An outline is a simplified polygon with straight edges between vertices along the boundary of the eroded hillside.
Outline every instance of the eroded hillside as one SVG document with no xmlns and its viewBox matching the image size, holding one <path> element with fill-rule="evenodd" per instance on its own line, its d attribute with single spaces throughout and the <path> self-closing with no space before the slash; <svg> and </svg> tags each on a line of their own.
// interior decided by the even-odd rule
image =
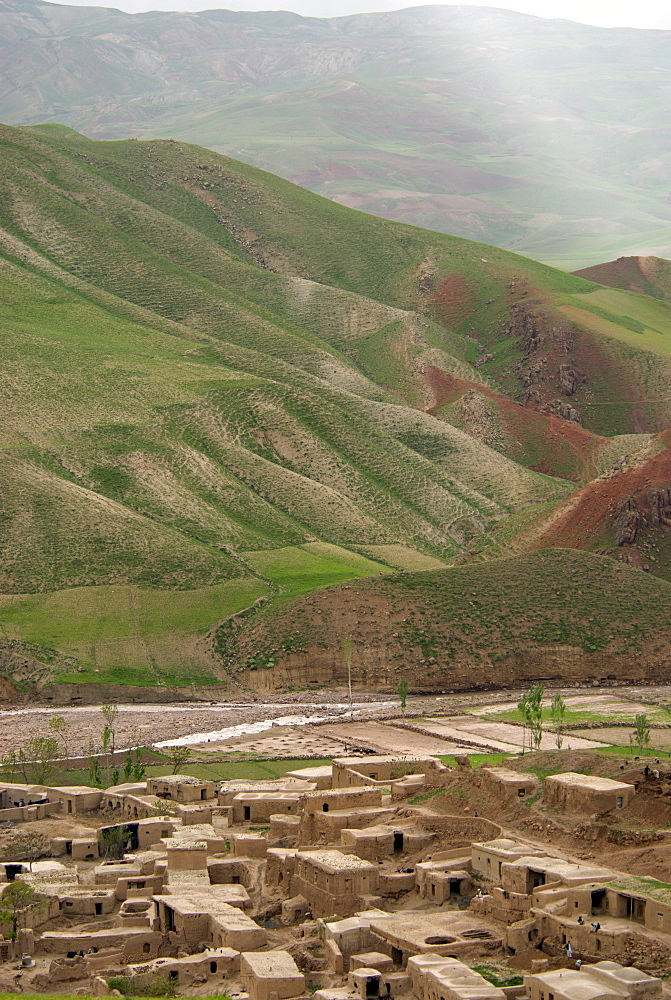
<svg viewBox="0 0 671 1000">
<path fill-rule="evenodd" d="M 6 647 L 25 676 L 145 684 L 226 682 L 230 666 L 212 632 L 231 615 L 356 577 L 436 570 L 472 559 L 493 559 L 532 548 L 580 487 L 638 460 L 642 450 L 665 455 L 671 403 L 663 388 L 671 378 L 671 306 L 623 291 L 616 292 L 497 249 L 359 214 L 228 158 L 178 142 L 93 142 L 62 128 L 1 129 L 0 322 L 3 335 L 0 604 Z M 608 547 L 593 533 L 569 543 L 588 548 Z M 27 666 L 15 644 L 31 643 Z"/>
</svg>

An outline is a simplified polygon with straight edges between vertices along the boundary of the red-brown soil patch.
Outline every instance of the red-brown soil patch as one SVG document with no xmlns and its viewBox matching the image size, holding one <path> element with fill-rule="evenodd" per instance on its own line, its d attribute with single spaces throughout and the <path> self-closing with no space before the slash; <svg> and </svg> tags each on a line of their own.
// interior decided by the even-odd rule
<svg viewBox="0 0 671 1000">
<path fill-rule="evenodd" d="M 590 267 L 574 272 L 577 276 L 612 287 L 631 291 L 667 300 L 671 298 L 671 261 L 652 256 L 645 257 L 633 256 L 617 258 L 619 259 Z"/>
<path fill-rule="evenodd" d="M 462 275 L 457 272 L 448 272 L 442 279 L 438 285 L 431 300 L 437 319 L 443 324 L 449 327 L 455 327 L 460 325 L 468 319 L 473 310 L 475 299 L 475 290 L 470 282 Z"/>
<path fill-rule="evenodd" d="M 429 412 L 440 417 L 440 407 L 456 401 L 467 393 L 474 391 L 480 393 L 493 403 L 501 419 L 504 430 L 515 440 L 532 461 L 524 463 L 524 455 L 518 452 L 510 455 L 539 472 L 575 479 L 592 474 L 596 457 L 604 440 L 576 423 L 523 406 L 483 384 L 462 379 L 447 373 L 434 366 L 426 371 L 426 380 L 434 395 L 435 402 Z"/>
<path fill-rule="evenodd" d="M 671 484 L 671 431 L 664 431 L 658 438 L 664 445 L 663 450 L 640 466 L 624 470 L 605 479 L 596 480 L 587 484 L 570 497 L 559 509 L 559 514 L 547 528 L 536 542 L 537 547 L 563 547 L 588 548 L 603 535 L 610 522 L 621 516 L 625 505 L 642 508 L 646 503 L 651 491 L 667 490 Z"/>
</svg>

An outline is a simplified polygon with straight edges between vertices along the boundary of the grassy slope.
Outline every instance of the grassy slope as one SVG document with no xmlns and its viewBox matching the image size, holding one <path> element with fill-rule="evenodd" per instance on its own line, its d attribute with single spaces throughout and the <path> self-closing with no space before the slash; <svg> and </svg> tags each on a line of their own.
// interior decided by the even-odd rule
<svg viewBox="0 0 671 1000">
<path fill-rule="evenodd" d="M 531 421 L 504 394 L 522 392 L 510 373 L 523 354 L 519 342 L 503 333 L 512 311 L 532 296 L 545 321 L 563 307 L 584 309 L 579 336 L 612 361 L 602 391 L 615 392 L 609 376 L 626 357 L 630 381 L 654 357 L 650 331 L 637 340 L 631 324 L 652 322 L 649 304 L 638 295 L 607 303 L 595 285 L 502 251 L 352 212 L 281 180 L 210 152 L 172 142 L 93 143 L 62 128 L 1 129 L 3 202 L 0 206 L 0 321 L 5 338 L 3 394 L 3 592 L 58 592 L 62 608 L 75 607 L 69 587 L 118 588 L 121 628 L 115 636 L 99 634 L 96 616 L 65 627 L 67 651 L 80 659 L 81 679 L 130 678 L 149 684 L 179 675 L 172 640 L 187 640 L 185 591 L 201 588 L 205 612 L 194 612 L 192 639 L 269 586 L 286 596 L 426 558 L 445 563 L 490 543 L 486 531 L 495 522 L 513 537 L 529 511 L 543 511 L 567 494 L 569 483 L 530 471 L 511 458 L 575 479 L 588 475 L 608 446 L 604 438 L 540 413 Z M 505 440 L 488 439 L 442 406 L 439 421 L 421 411 L 442 400 L 426 371 L 487 396 L 505 417 Z M 47 643 L 52 612 L 37 600 L 8 622 L 15 636 Z M 173 589 L 159 636 L 136 610 L 139 588 Z M 593 430 L 630 431 L 633 411 L 625 405 L 622 415 Z M 484 343 L 493 354 L 490 376 L 470 365 Z M 670 322 L 667 305 L 655 304 L 655 330 Z M 198 677 L 217 667 L 202 649 Z M 605 338 L 597 331 L 607 305 L 612 326 Z M 587 391 L 596 405 L 602 388 L 595 378 Z M 222 586 L 238 596 L 219 604 Z M 651 429 L 666 411 L 656 408 Z"/>
<path fill-rule="evenodd" d="M 670 636 L 671 584 L 645 575 L 606 558 L 576 551 L 547 549 L 522 556 L 429 573 L 408 573 L 378 580 L 352 583 L 300 599 L 277 615 L 272 611 L 248 622 L 229 645 L 230 655 L 239 662 L 259 651 L 279 663 L 291 653 L 337 647 L 349 635 L 357 648 L 356 664 L 385 649 L 384 660 L 401 671 L 410 668 L 412 680 L 432 678 L 439 688 L 449 682 L 450 670 L 457 666 L 492 662 L 545 646 L 566 645 L 590 652 L 629 653 L 668 645 Z M 435 665 L 416 666 L 421 658 L 435 658 Z"/>
<path fill-rule="evenodd" d="M 370 405 L 386 396 L 327 342 L 381 328 L 394 314 L 393 307 L 261 269 L 233 237 L 244 220 L 222 227 L 212 210 L 174 181 L 175 170 L 198 170 L 201 151 L 122 144 L 100 147 L 58 130 L 47 141 L 5 129 L 3 166 L 9 196 L 3 208 L 2 315 L 6 362 L 3 485 L 5 547 L 2 567 L 4 592 L 47 591 L 40 597 L 4 600 L 5 635 L 59 648 L 81 663 L 72 679 L 152 683 L 214 677 L 206 650 L 187 648 L 191 639 L 268 589 L 255 572 L 289 593 L 387 569 L 334 543 L 397 547 L 411 555 L 417 538 L 428 554 L 457 554 L 460 545 L 440 526 L 456 518 L 474 517 L 472 531 L 527 492 L 530 496 L 560 496 L 563 488 L 491 455 L 503 486 L 482 478 L 478 448 L 464 435 L 445 428 L 451 445 L 443 447 L 446 468 L 401 445 L 370 412 Z M 160 587 L 165 610 L 157 632 L 142 610 L 154 600 L 139 587 Z M 253 170 L 226 163 L 229 197 Z M 135 173 L 154 159 L 171 178 L 171 185 Z M 462 456 L 473 452 L 471 476 L 488 491 L 482 494 L 463 480 Z M 292 187 L 262 176 L 264 200 Z M 109 603 L 109 615 L 96 612 L 97 596 Z M 315 534 L 333 547 L 316 554 Z M 195 588 L 200 600 L 190 602 L 183 588 Z M 136 198 L 125 193 L 138 176 Z M 273 252 L 284 256 L 282 241 L 276 241 Z M 165 586 L 181 588 L 172 598 Z M 221 600 L 223 586 L 233 600 Z"/>
</svg>

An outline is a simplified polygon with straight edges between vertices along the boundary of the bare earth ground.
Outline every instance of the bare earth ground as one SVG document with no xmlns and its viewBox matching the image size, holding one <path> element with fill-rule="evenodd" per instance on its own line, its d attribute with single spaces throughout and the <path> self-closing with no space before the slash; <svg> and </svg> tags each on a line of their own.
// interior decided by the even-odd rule
<svg viewBox="0 0 671 1000">
<path fill-rule="evenodd" d="M 258 700 L 236 705 L 229 703 L 146 705 L 118 705 L 116 748 L 180 741 L 210 753 L 233 751 L 265 757 L 290 758 L 331 757 L 361 749 L 382 753 L 438 754 L 498 752 L 515 752 L 522 746 L 523 726 L 493 719 L 492 714 L 516 708 L 520 693 L 507 691 L 482 694 L 409 698 L 406 718 L 402 718 L 399 700 L 357 695 L 351 719 L 345 692 L 296 693 L 264 702 Z M 630 728 L 610 725 L 608 721 L 619 714 L 654 711 L 656 705 L 671 703 L 671 687 L 563 691 L 568 709 L 604 714 L 604 727 L 579 729 L 565 734 L 564 749 L 577 751 L 606 744 L 628 745 Z M 90 706 L 61 708 L 33 707 L 0 712 L 0 756 L 23 745 L 33 736 L 54 735 L 48 724 L 55 715 L 62 715 L 67 722 L 67 745 L 69 756 L 86 755 L 91 741 L 99 743 L 104 721 L 99 709 Z M 651 729 L 651 746 L 671 746 L 671 729 Z M 541 748 L 551 750 L 555 745 L 555 735 L 546 733 Z"/>
<path fill-rule="evenodd" d="M 520 726 L 508 723 L 490 722 L 479 722 L 471 716 L 446 720 L 448 724 L 443 727 L 442 720 L 430 720 L 428 725 L 434 727 L 432 731 L 444 733 L 458 739 L 460 735 L 464 738 L 476 740 L 481 739 L 497 745 L 491 749 L 514 750 L 521 745 L 523 731 Z M 567 734 L 564 739 L 564 748 L 569 749 L 587 749 L 604 745 L 592 738 L 586 739 Z M 556 746 L 554 733 L 545 733 L 542 738 L 540 749 L 552 749 Z M 428 724 L 422 723 L 425 728 Z"/>
<path fill-rule="evenodd" d="M 117 748 L 151 744 L 185 737 L 195 733 L 210 733 L 225 729 L 233 731 L 225 746 L 237 745 L 246 734 L 235 730 L 242 726 L 251 727 L 270 720 L 285 718 L 289 715 L 320 718 L 328 713 L 335 717 L 342 711 L 337 707 L 306 704 L 288 706 L 284 704 L 241 705 L 219 704 L 213 705 L 170 704 L 166 705 L 120 705 L 115 724 Z M 55 735 L 48 725 L 53 716 L 63 716 L 67 725 L 66 737 L 69 756 L 75 756 L 87 753 L 90 741 L 99 743 L 104 720 L 98 708 L 92 707 L 51 709 L 23 709 L 0 712 L 0 756 L 25 744 L 31 737 Z M 202 743 L 209 749 L 220 747 L 221 741 L 207 742 L 206 737 Z M 333 748 L 339 753 L 343 744 L 334 743 Z M 239 749 L 249 749 L 243 745 Z M 249 743 L 248 735 L 244 742 Z"/>
<path fill-rule="evenodd" d="M 360 723 L 339 723 L 323 727 L 329 734 L 336 737 L 349 736 L 369 744 L 380 751 L 387 753 L 436 754 L 448 754 L 461 749 L 458 743 L 405 729 L 373 722 L 359 724 Z"/>
<path fill-rule="evenodd" d="M 597 736 L 606 743 L 624 747 L 630 745 L 631 727 L 606 727 L 595 730 L 573 730 L 574 734 L 580 736 Z M 650 747 L 660 749 L 671 749 L 671 729 L 667 728 L 662 729 L 650 728 Z"/>
</svg>

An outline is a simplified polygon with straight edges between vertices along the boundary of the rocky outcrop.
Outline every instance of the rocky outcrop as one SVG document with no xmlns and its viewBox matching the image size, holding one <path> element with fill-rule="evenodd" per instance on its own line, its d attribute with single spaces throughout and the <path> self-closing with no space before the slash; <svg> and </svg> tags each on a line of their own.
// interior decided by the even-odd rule
<svg viewBox="0 0 671 1000">
<path fill-rule="evenodd" d="M 574 405 L 555 398 L 558 389 L 564 397 L 575 397 L 581 387 L 587 383 L 587 375 L 566 357 L 574 354 L 576 346 L 576 333 L 569 324 L 541 305 L 519 300 L 527 292 L 520 292 L 516 283 L 511 282 L 510 291 L 519 298 L 510 308 L 510 320 L 503 333 L 505 337 L 516 339 L 523 356 L 514 368 L 523 390 L 522 401 L 524 406 L 553 414 L 576 423 L 581 423 L 580 410 Z"/>
<path fill-rule="evenodd" d="M 581 381 L 580 377 L 570 365 L 565 364 L 559 366 L 558 379 L 560 386 L 565 395 L 570 396 L 574 395 Z"/>
<path fill-rule="evenodd" d="M 580 424 L 581 424 L 581 419 L 579 411 L 570 404 L 560 400 L 555 400 L 549 410 L 555 415 L 565 420 Z"/>
<path fill-rule="evenodd" d="M 620 546 L 636 544 L 640 531 L 645 529 L 671 526 L 671 488 L 652 488 L 643 494 L 628 497 L 620 507 L 614 519 L 613 528 L 616 544 Z"/>
</svg>

